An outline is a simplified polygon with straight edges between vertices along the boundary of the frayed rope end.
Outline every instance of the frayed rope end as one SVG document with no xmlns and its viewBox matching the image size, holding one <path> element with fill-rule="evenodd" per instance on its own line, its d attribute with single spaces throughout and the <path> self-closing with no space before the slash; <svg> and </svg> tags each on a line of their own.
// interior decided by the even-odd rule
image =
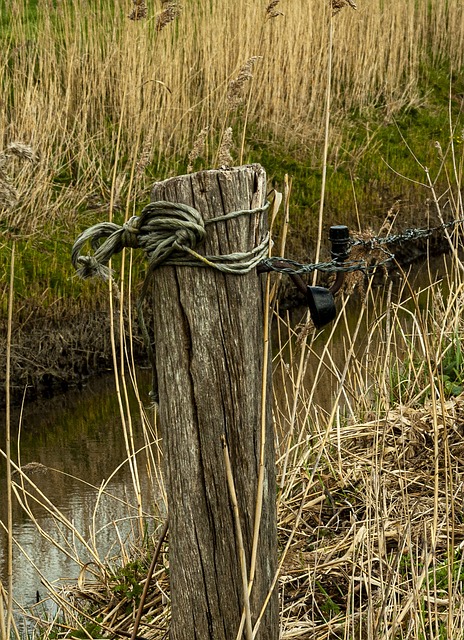
<svg viewBox="0 0 464 640">
<path fill-rule="evenodd" d="M 97 261 L 94 256 L 79 256 L 77 259 L 77 265 L 76 272 L 79 277 L 83 279 L 88 279 L 96 277 L 101 279 L 107 281 L 113 277 L 113 270 Z"/>
</svg>

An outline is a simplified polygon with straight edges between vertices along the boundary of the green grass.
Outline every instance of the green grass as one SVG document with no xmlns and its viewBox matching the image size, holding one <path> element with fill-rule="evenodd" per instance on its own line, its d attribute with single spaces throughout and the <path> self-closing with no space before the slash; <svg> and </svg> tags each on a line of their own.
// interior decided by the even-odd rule
<svg viewBox="0 0 464 640">
<path fill-rule="evenodd" d="M 47 238 L 41 237 L 17 241 L 17 257 L 15 263 L 15 296 L 20 307 L 20 301 L 29 302 L 34 299 L 40 302 L 41 312 L 51 308 L 61 299 L 65 298 L 71 302 L 81 297 L 89 302 L 94 293 L 94 287 L 90 287 L 76 277 L 70 261 L 72 238 L 70 234 L 55 228 Z M 10 252 L 2 251 L 0 255 L 0 275 L 2 282 L 6 282 L 6 276 L 9 271 L 9 262 Z M 6 315 L 6 295 L 2 296 L 2 313 Z M 16 320 L 21 318 L 20 310 Z M 25 309 L 25 314 L 29 313 L 29 309 Z"/>
<path fill-rule="evenodd" d="M 14 16 L 23 23 L 31 37 L 35 32 L 39 15 L 39 4 L 38 0 L 18 0 L 12 10 L 12 3 L 5 0 L 0 0 L 0 39 L 7 42 L 10 40 L 12 32 L 12 21 Z"/>
<path fill-rule="evenodd" d="M 464 151 L 462 132 L 464 121 L 461 111 L 464 92 L 464 77 L 453 73 L 450 98 L 450 83 L 447 67 L 439 69 L 430 68 L 425 71 L 421 91 L 423 98 L 422 106 L 404 110 L 395 118 L 388 117 L 383 107 L 362 114 L 352 113 L 343 125 L 341 136 L 344 141 L 338 154 L 329 158 L 325 213 L 326 225 L 344 223 L 357 230 L 356 208 L 360 214 L 362 228 L 379 228 L 392 204 L 399 199 L 402 203 L 398 224 L 399 229 L 419 224 L 427 227 L 425 202 L 431 195 L 427 188 L 415 183 L 426 181 L 425 173 L 414 157 L 429 168 L 432 178 L 438 174 L 437 192 L 445 191 L 448 184 L 445 172 L 439 173 L 441 162 L 435 142 L 439 142 L 443 151 L 447 150 L 451 136 L 449 113 L 450 103 L 454 130 L 453 140 L 457 157 L 462 159 Z M 291 224 L 297 236 L 306 236 L 305 248 L 312 246 L 321 189 L 321 158 L 308 149 L 282 146 L 278 140 L 253 138 L 251 131 L 252 140 L 249 144 L 247 161 L 259 162 L 266 168 L 271 184 L 282 190 L 285 173 L 293 177 Z M 448 156 L 447 167 L 451 172 L 451 162 Z"/>
</svg>

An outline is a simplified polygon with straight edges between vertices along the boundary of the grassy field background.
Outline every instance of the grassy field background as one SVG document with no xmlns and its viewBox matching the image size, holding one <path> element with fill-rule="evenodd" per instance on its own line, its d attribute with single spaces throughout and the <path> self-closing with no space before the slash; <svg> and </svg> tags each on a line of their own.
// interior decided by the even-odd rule
<svg viewBox="0 0 464 640">
<path fill-rule="evenodd" d="M 283 190 L 286 173 L 293 179 L 287 254 L 303 261 L 314 261 L 318 225 L 347 224 L 352 230 L 379 230 L 389 210 L 395 217 L 395 230 L 438 222 L 424 168 L 428 167 L 446 219 L 456 217 L 456 205 L 447 194 L 449 177 L 455 174 L 463 158 L 462 122 L 464 9 L 458 0 L 437 3 L 372 0 L 353 10 L 348 4 L 333 17 L 328 2 L 235 2 L 232 8 L 221 0 L 149 3 L 145 18 L 132 21 L 133 2 L 20 0 L 13 4 L 0 0 L 0 90 L 0 323 L 6 322 L 7 288 L 12 242 L 16 243 L 15 291 L 16 299 L 15 327 L 30 336 L 30 321 L 51 323 L 50 334 L 61 324 L 107 308 L 105 287 L 79 282 L 70 264 L 71 245 L 82 230 L 105 219 L 121 222 L 144 208 L 153 182 L 191 170 L 259 161 L 266 168 L 270 186 Z M 56 365 L 55 359 L 35 364 L 35 377 Z M 141 281 L 144 257 L 134 257 L 135 281 Z M 322 183 L 325 187 L 324 207 L 320 208 Z M 328 143 L 324 178 L 324 145 Z"/>
</svg>

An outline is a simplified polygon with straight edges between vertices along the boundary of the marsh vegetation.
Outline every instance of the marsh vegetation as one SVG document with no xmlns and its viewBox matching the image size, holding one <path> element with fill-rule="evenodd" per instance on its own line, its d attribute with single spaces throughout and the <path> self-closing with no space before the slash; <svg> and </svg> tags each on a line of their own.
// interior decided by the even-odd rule
<svg viewBox="0 0 464 640">
<path fill-rule="evenodd" d="M 379 231 L 386 218 L 388 232 L 462 218 L 464 10 L 461 2 L 359 2 L 356 12 L 345 2 L 334 16 L 331 3 L 288 0 L 268 3 L 208 1 L 162 2 L 157 9 L 142 2 L 0 0 L 0 83 L 3 99 L 0 115 L 0 276 L 1 327 L 6 332 L 10 310 L 10 339 L 0 352 L 16 371 L 19 388 L 46 374 L 61 376 L 57 362 L 69 358 L 78 377 L 100 367 L 113 366 L 134 500 L 127 510 L 132 532 L 119 542 L 119 553 L 107 558 L 37 488 L 24 460 L 11 453 L 8 427 L 6 448 L 1 451 L 8 487 L 32 520 L 38 504 L 91 553 L 92 563 L 69 551 L 81 573 L 77 583 L 63 590 L 47 584 L 59 611 L 48 619 L 33 612 L 29 637 L 88 638 L 131 633 L 160 519 L 166 511 L 160 471 L 161 450 L 156 421 L 135 381 L 131 298 L 145 267 L 139 258 L 124 256 L 114 265 L 121 279 L 118 295 L 103 285 L 78 282 L 71 272 L 69 253 L 77 233 L 96 221 L 128 219 L 148 202 L 151 184 L 169 175 L 225 164 L 262 162 L 272 185 L 285 193 L 275 232 L 287 234 L 287 255 L 311 261 L 319 228 L 342 222 L 368 237 Z M 438 279 L 430 267 L 429 283 L 416 290 L 404 271 L 395 289 L 387 272 L 379 289 L 370 278 L 353 281 L 340 295 L 338 321 L 321 336 L 304 320 L 298 325 L 275 306 L 274 410 L 277 444 L 281 619 L 282 638 L 414 640 L 460 638 L 464 627 L 462 490 L 464 477 L 464 432 L 461 225 L 454 226 L 445 238 L 451 257 Z M 163 553 L 144 604 L 140 636 L 163 639 L 169 624 L 168 552 Z M 68 329 L 84 318 L 111 327 L 107 348 L 93 361 L 91 323 L 84 319 L 80 344 L 70 344 Z M 11 581 L 0 592 L 0 633 L 21 638 L 13 612 Z M 39 342 L 22 352 L 18 336 L 30 337 L 35 331 Z M 149 506 L 143 502 L 140 477 L 153 488 Z M 46 363 L 38 357 L 51 338 L 55 351 Z M 316 392 L 321 386 L 330 389 L 330 404 L 320 403 Z M 354 323 L 346 318 L 355 298 L 358 312 Z M 129 401 L 128 386 L 135 386 L 136 410 Z M 134 429 L 142 435 L 143 445 L 134 446 Z M 2 524 L 12 545 L 11 521 Z"/>
</svg>

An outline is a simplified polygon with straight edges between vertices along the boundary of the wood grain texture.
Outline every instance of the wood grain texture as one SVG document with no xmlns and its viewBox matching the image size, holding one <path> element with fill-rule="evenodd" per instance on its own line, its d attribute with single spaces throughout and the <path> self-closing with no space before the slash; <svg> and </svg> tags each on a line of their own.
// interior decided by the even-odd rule
<svg viewBox="0 0 464 640">
<path fill-rule="evenodd" d="M 212 269 L 163 267 L 154 274 L 154 306 L 156 354 L 160 396 L 159 413 L 162 432 L 170 527 L 170 574 L 172 605 L 171 640 L 235 640 L 242 612 L 243 599 L 232 507 L 227 486 L 221 436 L 225 436 L 230 454 L 239 506 L 248 568 L 250 564 L 260 451 L 260 406 L 263 360 L 263 282 L 254 269 L 249 275 L 224 275 Z M 258 164 L 230 169 L 205 171 L 169 179 L 154 186 L 151 199 L 183 203 L 193 206 L 201 212 L 205 220 L 238 210 L 260 207 L 265 201 L 266 179 L 264 170 Z M 264 504 L 256 575 L 251 598 L 252 617 L 254 622 L 267 595 L 276 567 L 277 546 L 275 460 L 271 407 L 270 369 L 268 361 L 268 397 Z M 267 231 L 267 220 L 264 214 L 255 214 L 209 225 L 206 240 L 197 250 L 205 254 L 223 254 L 251 250 L 263 240 Z M 257 636 L 261 640 L 277 640 L 279 633 L 277 593 L 271 600 Z"/>
</svg>

